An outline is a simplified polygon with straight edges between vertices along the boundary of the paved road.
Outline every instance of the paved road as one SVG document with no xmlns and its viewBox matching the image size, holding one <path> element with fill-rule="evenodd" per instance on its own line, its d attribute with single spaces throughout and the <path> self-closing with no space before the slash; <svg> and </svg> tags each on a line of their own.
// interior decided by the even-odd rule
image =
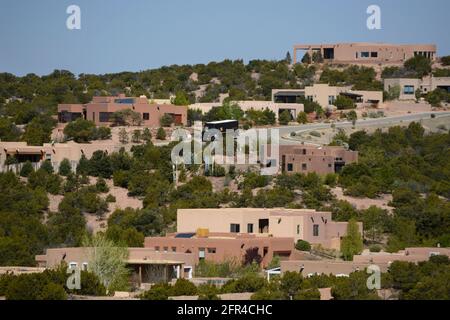
<svg viewBox="0 0 450 320">
<path fill-rule="evenodd" d="M 431 119 L 431 115 L 434 114 L 436 119 L 439 118 L 448 118 L 450 123 L 450 112 L 425 112 L 427 113 L 413 114 L 409 114 L 400 116 L 371 119 L 367 118 L 366 120 L 359 119 L 356 123 L 356 129 L 362 129 L 371 126 L 378 126 L 395 125 L 404 122 L 408 123 L 427 119 Z M 326 129 L 331 127 L 331 123 L 316 123 L 312 124 L 309 124 L 293 126 L 280 127 L 280 144 L 291 144 L 296 142 L 300 143 L 301 141 L 289 137 L 292 132 L 302 133 L 314 130 Z M 336 128 L 348 128 L 353 126 L 352 122 L 346 121 L 335 122 Z"/>
</svg>

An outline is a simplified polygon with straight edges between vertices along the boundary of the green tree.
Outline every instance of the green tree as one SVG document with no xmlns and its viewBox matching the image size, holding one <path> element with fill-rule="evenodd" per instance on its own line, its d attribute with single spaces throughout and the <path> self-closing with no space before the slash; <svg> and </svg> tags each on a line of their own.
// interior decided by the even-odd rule
<svg viewBox="0 0 450 320">
<path fill-rule="evenodd" d="M 134 130 L 132 134 L 131 141 L 134 143 L 140 143 L 142 138 L 142 135 L 141 130 Z"/>
<path fill-rule="evenodd" d="M 20 173 L 20 176 L 23 177 L 28 177 L 34 170 L 34 169 L 30 161 L 26 161 L 22 166 Z"/>
<path fill-rule="evenodd" d="M 300 112 L 297 117 L 297 122 L 300 124 L 304 124 L 308 123 L 308 121 L 307 114 L 304 112 Z"/>
<path fill-rule="evenodd" d="M 424 56 L 422 56 L 418 55 L 406 61 L 405 60 L 404 67 L 407 69 L 405 70 L 414 71 L 419 79 L 431 73 L 432 69 L 432 64 L 431 60 Z"/>
<path fill-rule="evenodd" d="M 128 252 L 127 248 L 119 246 L 101 234 L 98 234 L 84 240 L 83 245 L 88 251 L 89 257 L 88 267 L 90 271 L 97 275 L 97 276 L 105 287 L 110 292 L 125 290 L 128 286 L 128 282 L 129 272 L 126 266 L 126 261 L 128 257 Z"/>
<path fill-rule="evenodd" d="M 355 104 L 353 100 L 350 98 L 345 96 L 339 95 L 336 99 L 334 103 L 334 104 L 337 108 L 339 110 L 353 109 L 355 108 Z"/>
<path fill-rule="evenodd" d="M 303 57 L 301 61 L 302 61 L 303 64 L 311 64 L 312 60 L 311 57 L 308 52 L 306 52 Z"/>
<path fill-rule="evenodd" d="M 278 121 L 280 125 L 288 125 L 292 118 L 291 114 L 288 110 L 284 110 L 279 116 L 279 117 Z"/>
<path fill-rule="evenodd" d="M 119 132 L 119 141 L 123 144 L 127 144 L 129 141 L 129 136 L 125 128 L 122 128 Z"/>
<path fill-rule="evenodd" d="M 168 114 L 164 114 L 160 119 L 160 125 L 163 127 L 170 127 L 173 123 L 174 121 L 172 116 Z"/>
<path fill-rule="evenodd" d="M 156 137 L 158 140 L 165 140 L 166 138 L 166 133 L 164 129 L 165 128 L 160 127 L 157 132 Z"/>
<path fill-rule="evenodd" d="M 172 99 L 172 104 L 179 106 L 187 106 L 190 104 L 189 101 L 188 97 L 185 92 L 181 91 L 178 91 L 176 94 L 175 98 Z"/>
<path fill-rule="evenodd" d="M 94 122 L 80 118 L 67 124 L 65 128 L 64 127 L 64 132 L 65 136 L 69 139 L 73 139 L 76 143 L 85 143 L 92 140 L 93 136 L 95 132 L 95 126 Z"/>
<path fill-rule="evenodd" d="M 342 240 L 341 247 L 341 251 L 345 260 L 349 261 L 353 261 L 353 256 L 362 252 L 363 246 L 363 242 L 362 238 L 357 221 L 354 219 L 350 219 L 348 223 L 347 230 L 347 234 Z"/>
<path fill-rule="evenodd" d="M 310 243 L 304 240 L 298 240 L 295 246 L 296 249 L 300 251 L 311 251 L 311 247 Z"/>
<path fill-rule="evenodd" d="M 72 167 L 70 161 L 66 158 L 64 158 L 61 162 L 59 166 L 59 174 L 63 176 L 68 176 L 72 171 Z"/>
<path fill-rule="evenodd" d="M 152 136 L 150 130 L 147 128 L 146 127 L 143 131 L 141 136 L 142 140 L 143 140 L 147 143 L 151 141 Z"/>
</svg>

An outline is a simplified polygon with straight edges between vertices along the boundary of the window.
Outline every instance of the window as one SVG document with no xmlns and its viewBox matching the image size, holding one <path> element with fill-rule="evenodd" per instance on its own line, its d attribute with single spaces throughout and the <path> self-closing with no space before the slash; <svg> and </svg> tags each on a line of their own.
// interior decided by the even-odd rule
<svg viewBox="0 0 450 320">
<path fill-rule="evenodd" d="M 240 231 L 240 225 L 238 224 L 230 224 L 230 232 L 233 233 L 239 233 Z"/>
<path fill-rule="evenodd" d="M 143 120 L 149 120 L 149 113 L 143 113 Z"/>
<path fill-rule="evenodd" d="M 217 253 L 216 252 L 216 248 L 208 248 L 208 253 L 213 254 Z"/>
<path fill-rule="evenodd" d="M 132 104 L 134 103 L 134 99 L 132 98 L 118 98 L 120 99 L 115 99 L 114 102 L 120 104 Z"/>
<path fill-rule="evenodd" d="M 302 166 L 302 170 L 307 170 L 307 164 L 303 163 Z"/>
<path fill-rule="evenodd" d="M 168 251 L 168 247 L 164 247 L 163 249 L 166 254 Z"/>
<path fill-rule="evenodd" d="M 253 233 L 253 224 L 248 224 L 247 227 L 247 232 L 249 233 Z"/>
<path fill-rule="evenodd" d="M 300 225 L 297 225 L 297 234 L 300 234 Z"/>
<path fill-rule="evenodd" d="M 88 269 L 88 263 L 87 262 L 83 262 L 82 266 L 82 270 L 85 271 L 89 270 Z"/>
<path fill-rule="evenodd" d="M 378 52 L 371 52 L 371 57 L 374 58 L 378 58 Z"/>
<path fill-rule="evenodd" d="M 160 247 L 159 246 L 155 246 L 155 251 L 158 252 L 160 251 Z"/>
<path fill-rule="evenodd" d="M 370 53 L 368 52 L 361 52 L 361 58 L 369 58 L 370 57 Z"/>
<path fill-rule="evenodd" d="M 288 172 L 292 172 L 293 170 L 293 164 L 291 163 L 290 162 L 287 166 L 287 170 Z"/>
<path fill-rule="evenodd" d="M 313 226 L 313 236 L 317 237 L 318 235 L 319 237 L 319 225 L 315 224 Z"/>
<path fill-rule="evenodd" d="M 100 112 L 99 115 L 99 121 L 102 122 L 108 122 L 110 121 L 110 117 L 111 113 L 109 112 Z"/>
<path fill-rule="evenodd" d="M 176 252 L 177 250 L 177 248 L 175 247 L 171 247 L 172 252 Z"/>
<path fill-rule="evenodd" d="M 410 85 L 405 85 L 404 88 L 404 94 L 409 95 L 413 94 L 415 93 L 414 86 Z"/>
<path fill-rule="evenodd" d="M 205 248 L 199 248 L 199 259 L 202 260 L 205 258 Z"/>
<path fill-rule="evenodd" d="M 328 99 L 328 103 L 329 105 L 333 105 L 335 101 L 335 96 L 329 96 Z"/>
<path fill-rule="evenodd" d="M 78 263 L 76 262 L 70 262 L 69 265 L 69 269 L 76 269 L 78 267 Z"/>
</svg>

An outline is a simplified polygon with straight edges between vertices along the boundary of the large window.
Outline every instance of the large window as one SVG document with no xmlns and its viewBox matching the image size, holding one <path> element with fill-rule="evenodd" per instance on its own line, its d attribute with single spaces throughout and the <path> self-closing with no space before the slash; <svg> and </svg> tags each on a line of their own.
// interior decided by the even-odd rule
<svg viewBox="0 0 450 320">
<path fill-rule="evenodd" d="M 132 104 L 134 103 L 134 99 L 132 98 L 118 98 L 120 99 L 115 99 L 114 102 L 120 104 Z"/>
<path fill-rule="evenodd" d="M 102 122 L 109 122 L 110 120 L 111 113 L 109 112 L 100 112 L 99 115 L 99 121 Z"/>
<path fill-rule="evenodd" d="M 415 93 L 414 86 L 410 85 L 406 85 L 405 87 L 404 85 L 404 94 L 409 95 L 411 95 Z"/>
<path fill-rule="evenodd" d="M 368 52 L 361 52 L 361 58 L 369 58 L 370 57 L 370 53 Z"/>
<path fill-rule="evenodd" d="M 149 120 L 149 113 L 143 113 L 143 120 Z"/>
<path fill-rule="evenodd" d="M 230 224 L 230 232 L 233 233 L 239 233 L 240 231 L 240 225 L 238 224 Z"/>
<path fill-rule="evenodd" d="M 313 236 L 317 237 L 318 235 L 319 237 L 319 225 L 315 224 L 313 226 Z"/>
<path fill-rule="evenodd" d="M 371 57 L 374 58 L 378 58 L 378 52 L 371 52 Z"/>
<path fill-rule="evenodd" d="M 293 164 L 292 163 L 288 163 L 287 166 L 287 170 L 288 172 L 292 172 L 293 170 Z"/>
</svg>

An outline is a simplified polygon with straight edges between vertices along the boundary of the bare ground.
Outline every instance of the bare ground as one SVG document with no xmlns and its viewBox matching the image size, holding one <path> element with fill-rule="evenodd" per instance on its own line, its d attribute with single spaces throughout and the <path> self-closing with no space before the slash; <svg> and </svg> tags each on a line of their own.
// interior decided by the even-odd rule
<svg viewBox="0 0 450 320">
<path fill-rule="evenodd" d="M 364 198 L 358 198 L 344 195 L 343 190 L 340 186 L 335 188 L 331 189 L 332 194 L 335 195 L 338 200 L 343 200 L 347 201 L 353 205 L 360 210 L 364 210 L 372 206 L 376 206 L 380 208 L 384 209 L 391 213 L 394 208 L 389 206 L 388 204 L 392 199 L 392 195 L 386 194 L 376 199 Z"/>
</svg>

